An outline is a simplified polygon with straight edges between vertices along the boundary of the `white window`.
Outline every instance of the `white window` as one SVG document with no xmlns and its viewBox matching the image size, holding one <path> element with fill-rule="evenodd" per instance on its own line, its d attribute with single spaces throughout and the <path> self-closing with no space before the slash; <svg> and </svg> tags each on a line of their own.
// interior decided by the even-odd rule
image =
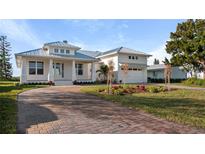
<svg viewBox="0 0 205 154">
<path fill-rule="evenodd" d="M 54 49 L 54 52 L 57 53 L 58 53 L 58 49 Z"/>
<path fill-rule="evenodd" d="M 61 48 L 60 53 L 64 53 L 64 49 L 62 49 Z"/>
<path fill-rule="evenodd" d="M 66 50 L 66 54 L 70 54 L 70 50 Z"/>
<path fill-rule="evenodd" d="M 83 75 L 83 64 L 75 64 L 76 72 L 77 75 Z"/>
<path fill-rule="evenodd" d="M 42 62 L 37 62 L 37 74 L 39 75 L 43 75 L 43 74 L 44 68 L 43 70 L 44 66 L 44 63 Z"/>
<path fill-rule="evenodd" d="M 36 62 L 34 61 L 29 61 L 29 75 L 35 75 L 36 73 Z"/>
<path fill-rule="evenodd" d="M 29 61 L 29 75 L 37 75 L 35 74 L 39 75 L 43 75 L 44 69 L 44 63 L 39 61 L 35 62 L 37 61 Z"/>
</svg>

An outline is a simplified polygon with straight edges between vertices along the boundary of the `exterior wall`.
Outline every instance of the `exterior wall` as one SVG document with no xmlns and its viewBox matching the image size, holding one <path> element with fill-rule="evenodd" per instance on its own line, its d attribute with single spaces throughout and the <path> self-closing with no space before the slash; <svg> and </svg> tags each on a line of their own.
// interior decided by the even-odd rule
<svg viewBox="0 0 205 154">
<path fill-rule="evenodd" d="M 55 47 L 49 46 L 48 48 L 48 52 L 51 53 L 53 53 L 63 55 L 74 55 L 75 53 L 74 49 L 67 48 L 63 47 L 65 48 Z M 65 54 L 67 53 L 62 54 L 60 53 L 60 49 L 62 49 L 67 50 L 65 49 L 70 50 L 70 54 Z M 59 53 L 55 53 L 54 50 L 55 49 L 59 49 Z M 65 51 L 64 50 L 64 52 L 65 52 Z"/>
<path fill-rule="evenodd" d="M 164 70 L 162 69 L 160 70 L 148 70 L 147 73 L 148 78 L 159 79 L 163 79 L 164 77 Z"/>
<path fill-rule="evenodd" d="M 184 71 L 179 69 L 179 67 L 173 67 L 172 70 L 172 78 L 175 79 L 183 79 L 187 78 L 187 73 Z"/>
<path fill-rule="evenodd" d="M 48 81 L 49 63 L 49 59 L 41 58 L 32 57 L 34 58 L 27 57 L 24 57 L 22 58 L 21 71 L 21 83 L 36 82 L 46 82 Z M 54 58 L 53 62 L 55 63 L 59 63 L 64 64 L 64 75 L 63 79 L 62 76 L 58 76 L 54 70 L 54 82 L 57 81 L 72 81 L 72 61 L 68 60 L 55 60 Z M 43 75 L 39 75 L 35 74 L 36 75 L 30 75 L 29 72 L 29 61 L 39 61 L 44 62 L 44 70 Z M 76 75 L 78 81 L 79 80 L 91 80 L 91 63 L 85 63 L 76 61 L 76 64 L 83 64 L 83 75 Z"/>
<path fill-rule="evenodd" d="M 141 70 L 143 71 L 139 71 L 129 70 L 127 75 L 125 79 L 125 83 L 146 83 L 147 81 L 147 71 L 145 67 L 144 69 Z M 118 81 L 122 80 L 123 83 L 123 71 L 121 70 L 119 70 L 118 75 Z"/>
<path fill-rule="evenodd" d="M 125 80 L 126 80 L 125 83 L 146 83 L 147 81 L 147 68 L 145 67 L 144 69 L 143 67 L 141 71 L 139 71 L 129 70 L 127 76 Z M 146 56 L 138 55 L 128 54 L 124 54 L 120 53 L 118 59 L 119 63 L 127 63 L 142 64 L 147 65 L 147 58 Z M 119 66 L 118 77 L 118 81 L 122 80 L 123 82 L 123 72 L 120 68 Z M 129 56 L 136 56 L 139 58 L 137 59 L 129 59 Z"/>
<path fill-rule="evenodd" d="M 184 71 L 179 69 L 179 67 L 172 67 L 172 73 L 171 78 L 174 79 L 183 79 L 187 78 L 187 73 Z M 148 75 L 149 78 L 158 79 L 164 79 L 164 69 L 159 69 L 161 70 L 149 70 L 147 71 Z M 155 77 L 154 75 L 155 73 Z"/>
<path fill-rule="evenodd" d="M 83 75 L 78 75 L 76 74 L 77 81 L 78 80 L 87 80 L 87 79 L 91 80 L 91 63 L 87 63 L 77 62 L 76 60 L 76 64 L 83 64 Z"/>
<path fill-rule="evenodd" d="M 143 64 L 147 64 L 147 57 L 145 56 L 140 55 L 126 54 L 121 54 L 123 53 L 119 54 L 119 63 L 128 63 Z M 137 61 L 136 59 L 129 59 L 128 55 L 129 56 L 136 56 L 138 57 Z"/>
<path fill-rule="evenodd" d="M 109 61 L 111 61 L 112 60 L 114 64 L 114 80 L 118 81 L 118 71 L 119 65 L 118 60 L 118 56 L 119 55 L 116 54 L 112 55 L 101 58 L 101 61 L 100 62 L 105 64 L 108 65 Z M 101 65 L 97 65 L 96 68 L 96 70 L 98 70 L 100 66 Z M 95 76 L 98 77 L 98 74 Z"/>
<path fill-rule="evenodd" d="M 116 54 L 114 55 L 112 55 L 101 58 L 101 62 L 102 62 L 107 65 L 108 65 L 109 61 L 111 61 L 112 60 L 114 64 L 114 71 L 118 71 L 118 55 Z"/>
<path fill-rule="evenodd" d="M 204 73 L 202 72 L 191 72 L 193 73 L 189 72 L 187 74 L 187 78 L 190 78 L 195 76 L 199 79 L 204 79 Z"/>
<path fill-rule="evenodd" d="M 54 81 L 57 80 L 72 80 L 72 61 L 60 60 L 55 60 L 52 62 L 57 63 L 63 63 L 64 65 L 64 78 L 62 78 L 62 77 L 57 75 L 55 71 L 54 72 Z"/>
<path fill-rule="evenodd" d="M 114 64 L 114 78 L 118 83 L 121 79 L 123 82 L 123 73 L 120 67 L 120 63 L 128 63 L 143 64 L 147 65 L 147 57 L 145 56 L 137 55 L 133 55 L 138 57 L 137 61 L 136 59 L 129 59 L 129 56 L 134 56 L 131 54 L 115 54 L 113 55 L 112 55 L 101 58 L 101 62 L 105 63 L 103 64 L 109 64 L 107 63 L 111 60 L 113 60 Z M 147 69 L 145 68 L 143 68 L 142 71 L 139 71 L 129 70 L 127 75 L 125 83 L 146 83 L 147 81 Z"/>
</svg>

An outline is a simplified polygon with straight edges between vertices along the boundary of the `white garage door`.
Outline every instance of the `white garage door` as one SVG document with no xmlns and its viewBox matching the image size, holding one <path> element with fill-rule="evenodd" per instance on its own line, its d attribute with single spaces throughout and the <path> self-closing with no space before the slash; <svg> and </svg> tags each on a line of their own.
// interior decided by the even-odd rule
<svg viewBox="0 0 205 154">
<path fill-rule="evenodd" d="M 144 71 L 135 71 L 129 70 L 127 76 L 125 80 L 125 83 L 140 83 L 144 82 Z M 121 74 L 122 75 L 122 71 Z M 122 77 L 124 76 L 120 76 Z"/>
</svg>

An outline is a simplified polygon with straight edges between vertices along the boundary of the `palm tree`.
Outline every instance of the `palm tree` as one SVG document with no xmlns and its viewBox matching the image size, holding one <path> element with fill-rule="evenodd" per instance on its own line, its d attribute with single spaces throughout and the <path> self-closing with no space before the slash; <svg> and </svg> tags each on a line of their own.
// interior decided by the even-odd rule
<svg viewBox="0 0 205 154">
<path fill-rule="evenodd" d="M 107 78 L 108 72 L 109 70 L 108 65 L 102 64 L 104 65 L 101 65 L 99 70 L 98 70 L 95 72 L 100 74 L 98 74 L 99 78 L 103 78 L 104 82 Z"/>
</svg>

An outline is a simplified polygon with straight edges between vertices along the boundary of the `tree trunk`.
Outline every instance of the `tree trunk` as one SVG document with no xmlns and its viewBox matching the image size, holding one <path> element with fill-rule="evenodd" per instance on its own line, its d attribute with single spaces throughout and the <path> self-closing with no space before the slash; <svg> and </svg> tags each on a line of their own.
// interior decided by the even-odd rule
<svg viewBox="0 0 205 154">
<path fill-rule="evenodd" d="M 203 78 L 205 81 L 205 62 L 203 62 Z"/>
</svg>

